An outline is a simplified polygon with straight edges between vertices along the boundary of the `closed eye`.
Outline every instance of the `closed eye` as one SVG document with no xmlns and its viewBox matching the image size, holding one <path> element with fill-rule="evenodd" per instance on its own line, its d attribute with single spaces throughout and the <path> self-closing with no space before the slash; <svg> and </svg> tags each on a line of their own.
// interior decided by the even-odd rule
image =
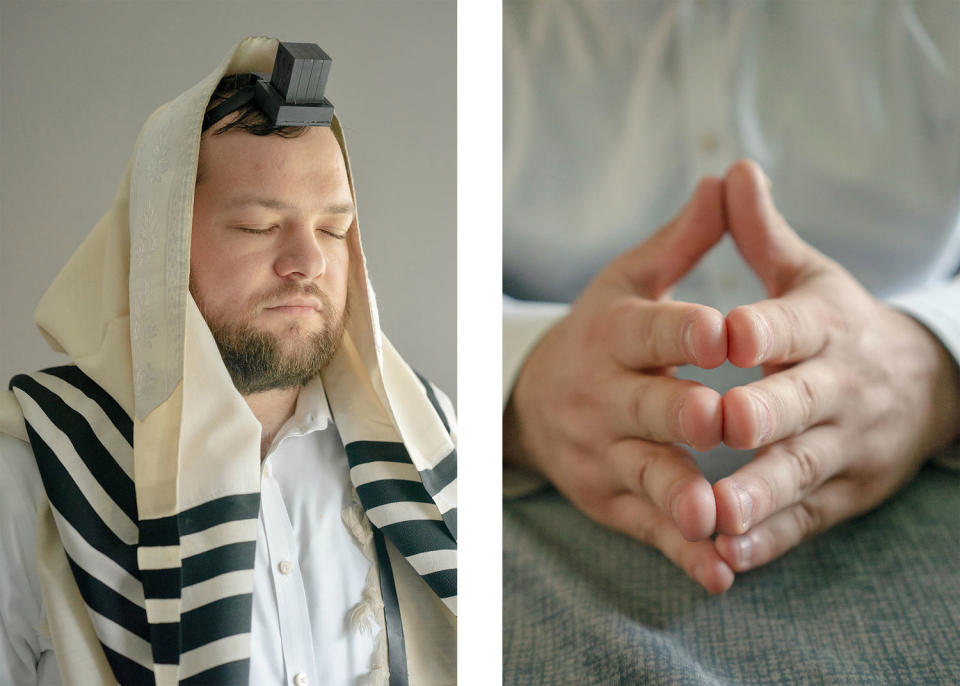
<svg viewBox="0 0 960 686">
<path fill-rule="evenodd" d="M 247 227 L 241 226 L 237 226 L 231 227 L 237 230 L 247 233 L 254 234 L 268 234 L 279 228 L 279 227 L 275 225 L 270 227 L 262 228 Z"/>
</svg>

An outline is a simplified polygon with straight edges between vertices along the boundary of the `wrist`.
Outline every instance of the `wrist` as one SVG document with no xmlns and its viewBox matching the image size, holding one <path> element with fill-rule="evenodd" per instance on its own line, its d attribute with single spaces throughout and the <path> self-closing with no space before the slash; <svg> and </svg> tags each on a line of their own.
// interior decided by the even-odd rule
<svg viewBox="0 0 960 686">
<path fill-rule="evenodd" d="M 927 455 L 932 453 L 960 438 L 960 366 L 938 336 L 923 323 L 906 313 L 895 311 L 904 321 L 904 328 L 911 332 L 908 349 L 913 362 L 905 365 L 903 379 L 921 389 L 922 394 L 918 408 L 929 408 L 927 428 Z"/>
</svg>

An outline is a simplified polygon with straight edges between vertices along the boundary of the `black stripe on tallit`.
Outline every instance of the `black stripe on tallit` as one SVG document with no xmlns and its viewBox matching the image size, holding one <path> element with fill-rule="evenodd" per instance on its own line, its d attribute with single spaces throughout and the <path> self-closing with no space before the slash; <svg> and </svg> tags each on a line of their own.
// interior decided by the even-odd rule
<svg viewBox="0 0 960 686">
<path fill-rule="evenodd" d="M 184 536 L 199 532 L 227 522 L 245 519 L 257 519 L 259 515 L 260 501 L 260 493 L 254 493 L 226 496 L 199 505 L 179 513 L 178 518 L 180 525 L 180 535 Z"/>
<path fill-rule="evenodd" d="M 419 379 L 425 390 L 427 397 L 444 426 L 448 434 L 450 433 L 450 426 L 444 411 L 441 407 L 432 385 L 425 377 L 415 370 L 413 370 L 418 379 Z"/>
<path fill-rule="evenodd" d="M 179 681 L 180 686 L 232 686 L 248 684 L 250 663 L 249 658 L 219 665 Z"/>
<path fill-rule="evenodd" d="M 421 479 L 429 494 L 433 497 L 453 481 L 457 474 L 456 449 L 431 470 L 420 471 Z M 450 435 L 450 424 L 431 383 L 424 376 L 413 370 L 423 386 L 428 399 L 442 422 L 446 431 Z M 455 540 L 457 536 L 457 521 L 456 510 L 454 509 L 442 514 L 443 519 Z"/>
<path fill-rule="evenodd" d="M 457 455 L 455 449 L 432 468 L 423 470 L 419 472 L 423 483 L 429 493 L 434 496 L 456 479 L 457 473 Z"/>
<path fill-rule="evenodd" d="M 397 479 L 385 479 L 366 483 L 356 487 L 358 495 L 366 511 L 383 504 L 402 502 L 433 503 L 432 499 L 420 482 Z"/>
<path fill-rule="evenodd" d="M 67 554 L 67 558 L 83 600 L 90 608 L 146 641 L 150 640 L 146 610 L 121 595 L 85 570 Z"/>
<path fill-rule="evenodd" d="M 373 528 L 373 537 L 378 563 L 380 579 L 381 594 L 384 606 L 385 631 L 386 635 L 388 654 L 389 686 L 407 686 L 408 682 L 407 665 L 405 650 L 403 627 L 394 578 L 385 541 L 384 536 L 378 529 Z"/>
<path fill-rule="evenodd" d="M 457 457 L 455 449 L 449 455 L 442 460 L 432 469 L 420 471 L 421 480 L 428 493 L 433 497 L 457 478 Z M 457 536 L 457 518 L 456 509 L 454 508 L 441 514 L 445 524 L 455 540 Z"/>
<path fill-rule="evenodd" d="M 403 443 L 397 442 L 373 441 L 353 441 L 345 446 L 350 469 L 362 464 L 374 462 L 386 462 L 403 463 L 412 465 L 412 461 Z"/>
<path fill-rule="evenodd" d="M 379 462 L 402 463 L 413 465 L 411 458 L 403 443 L 397 442 L 373 441 L 354 441 L 345 446 L 348 458 L 348 462 L 351 469 L 363 464 Z M 418 472 L 425 488 L 431 499 L 441 490 L 452 482 L 456 478 L 457 464 L 456 451 L 454 450 L 433 468 Z"/>
<path fill-rule="evenodd" d="M 140 573 L 136 558 L 136 547 L 125 543 L 103 522 L 73 480 L 61 462 L 28 422 L 24 422 L 35 456 L 48 499 L 52 505 L 90 545 L 111 559 L 133 576 L 140 580 Z"/>
<path fill-rule="evenodd" d="M 432 520 L 408 520 L 381 527 L 384 533 L 404 557 L 409 557 L 416 554 L 438 550 L 456 550 L 456 543 L 442 521 Z"/>
<path fill-rule="evenodd" d="M 182 636 L 181 641 L 181 654 L 212 642 L 226 637 L 250 632 L 252 617 L 252 593 L 247 593 L 219 599 L 192 610 L 181 615 Z"/>
<path fill-rule="evenodd" d="M 116 679 L 121 686 L 152 686 L 156 683 L 153 672 L 125 656 L 109 648 L 101 642 L 106 658 Z M 69 663 L 61 666 L 62 670 L 69 673 Z"/>
<path fill-rule="evenodd" d="M 207 580 L 224 573 L 241 570 L 253 570 L 255 561 L 256 541 L 245 541 L 222 546 L 182 559 L 182 587 L 186 587 Z"/>
<path fill-rule="evenodd" d="M 162 546 L 179 544 L 180 537 L 200 532 L 223 523 L 245 519 L 255 519 L 259 516 L 260 499 L 259 492 L 221 497 L 167 517 L 140 520 L 141 545 Z"/>
<path fill-rule="evenodd" d="M 105 492 L 127 516 L 133 523 L 138 521 L 135 489 L 133 480 L 128 476 L 101 442 L 85 417 L 70 406 L 58 395 L 27 375 L 17 375 L 10 383 L 32 398 L 55 426 L 67 436 L 82 461 Z"/>
<path fill-rule="evenodd" d="M 181 571 L 180 567 L 160 569 L 146 569 L 141 572 L 141 577 L 144 589 L 145 599 L 162 599 L 179 598 L 181 589 Z"/>
<path fill-rule="evenodd" d="M 138 524 L 139 528 L 139 543 L 141 547 L 155 547 L 179 545 L 179 532 L 177 519 L 175 515 L 166 517 L 147 519 L 141 519 Z"/>
<path fill-rule="evenodd" d="M 441 515 L 444 522 L 455 540 L 457 539 L 457 508 L 452 508 Z"/>
<path fill-rule="evenodd" d="M 423 579 L 440 599 L 451 597 L 457 595 L 457 570 L 454 568 L 429 573 L 422 576 Z"/>
<path fill-rule="evenodd" d="M 97 403 L 110 420 L 131 446 L 133 445 L 133 421 L 112 396 L 111 396 L 84 373 L 75 365 L 67 365 L 42 370 L 43 372 L 59 378 L 77 388 L 93 401 Z"/>
<path fill-rule="evenodd" d="M 181 628 L 179 622 L 166 622 L 162 623 L 154 623 L 149 625 L 151 638 L 153 661 L 158 664 L 178 664 L 180 659 L 180 632 Z"/>
</svg>

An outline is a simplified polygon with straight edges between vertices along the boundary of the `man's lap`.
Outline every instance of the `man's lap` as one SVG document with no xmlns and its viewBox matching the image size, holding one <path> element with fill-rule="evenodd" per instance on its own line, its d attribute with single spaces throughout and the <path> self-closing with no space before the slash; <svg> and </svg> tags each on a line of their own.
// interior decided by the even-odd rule
<svg viewBox="0 0 960 686">
<path fill-rule="evenodd" d="M 504 504 L 503 617 L 504 684 L 797 684 L 956 683 L 960 676 L 960 475 L 926 467 L 907 489 L 872 513 L 839 526 L 764 567 L 738 576 L 732 589 L 720 597 L 711 597 L 657 551 L 593 523 L 553 490 Z"/>
</svg>

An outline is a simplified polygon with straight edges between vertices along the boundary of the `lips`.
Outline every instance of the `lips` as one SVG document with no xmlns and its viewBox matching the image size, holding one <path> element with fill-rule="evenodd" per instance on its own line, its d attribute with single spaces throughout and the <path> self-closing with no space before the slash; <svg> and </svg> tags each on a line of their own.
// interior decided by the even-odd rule
<svg viewBox="0 0 960 686">
<path fill-rule="evenodd" d="M 276 305 L 265 308 L 271 310 L 307 310 L 319 312 L 321 308 L 320 303 L 314 300 L 304 299 L 295 299 L 282 302 Z"/>
<path fill-rule="evenodd" d="M 281 314 L 289 316 L 302 317 L 312 317 L 317 315 L 320 311 L 321 307 L 318 301 L 307 299 L 290 299 L 282 302 L 270 307 L 265 308 L 265 311 L 275 314 Z"/>
</svg>

